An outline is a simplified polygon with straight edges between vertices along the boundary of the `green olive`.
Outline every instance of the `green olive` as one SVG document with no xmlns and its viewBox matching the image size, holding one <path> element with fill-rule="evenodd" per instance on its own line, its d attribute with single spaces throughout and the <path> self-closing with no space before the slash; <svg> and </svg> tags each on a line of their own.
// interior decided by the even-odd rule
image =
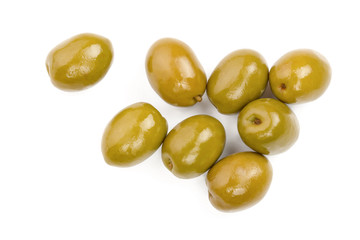
<svg viewBox="0 0 360 240">
<path fill-rule="evenodd" d="M 203 69 L 195 55 L 188 45 L 178 40 L 170 38 L 165 38 L 159 40 L 152 45 L 148 52 L 146 59 L 146 72 L 150 83 L 152 87 L 163 100 L 170 104 L 177 106 L 190 106 L 200 101 L 205 91 L 207 79 Z"/>
<path fill-rule="evenodd" d="M 165 166 L 176 176 L 180 178 L 192 178 L 201 175 L 209 169 L 220 156 L 223 150 L 225 142 L 225 131 L 223 125 L 216 119 L 207 115 L 197 115 L 186 119 L 174 127 L 165 139 L 162 148 L 162 159 Z"/>
<path fill-rule="evenodd" d="M 132 166 L 141 162 L 153 154 L 161 145 L 167 133 L 167 120 L 160 114 L 158 110 L 148 103 L 139 102 L 131 105 L 119 112 L 109 123 L 104 132 L 102 142 L 102 151 L 105 161 L 110 165 L 122 167 Z"/>
<path fill-rule="evenodd" d="M 245 144 L 257 152 L 264 154 L 275 154 L 283 152 L 290 148 L 297 140 L 299 133 L 299 125 L 296 116 L 287 105 L 277 100 L 269 98 L 262 98 L 251 102 L 244 107 L 239 114 L 238 119 L 238 131 Z"/>
<path fill-rule="evenodd" d="M 277 98 L 286 103 L 302 103 L 315 100 L 323 94 L 329 85 L 331 77 L 331 69 L 327 60 L 320 54 L 314 51 L 305 49 L 300 49 L 288 53 L 281 57 L 273 66 L 270 71 L 269 81 L 272 91 Z"/>
<path fill-rule="evenodd" d="M 209 194 L 209 199 L 212 205 L 219 210 L 224 211 L 231 211 L 242 210 L 251 206 L 257 203 L 264 197 L 270 186 L 272 178 L 272 168 L 268 159 L 260 154 L 252 152 L 244 152 L 231 155 L 224 158 L 215 164 L 209 171 L 207 175 L 206 182 Z"/>
<path fill-rule="evenodd" d="M 246 104 L 260 97 L 265 90 L 268 79 L 268 68 L 263 57 L 255 51 L 246 49 L 235 51 L 225 57 L 217 66 L 210 77 L 207 86 L 207 92 L 209 99 L 216 108 L 221 113 L 227 114 L 239 112 Z"/>
<path fill-rule="evenodd" d="M 53 84 L 60 89 L 69 91 L 80 90 L 87 88 L 95 84 L 103 78 L 107 72 L 111 64 L 113 56 L 113 51 L 111 42 L 107 39 L 101 36 L 93 34 L 86 33 L 84 34 L 77 35 L 61 43 L 53 49 L 51 51 L 48 55 L 46 62 L 46 67 Z"/>
</svg>

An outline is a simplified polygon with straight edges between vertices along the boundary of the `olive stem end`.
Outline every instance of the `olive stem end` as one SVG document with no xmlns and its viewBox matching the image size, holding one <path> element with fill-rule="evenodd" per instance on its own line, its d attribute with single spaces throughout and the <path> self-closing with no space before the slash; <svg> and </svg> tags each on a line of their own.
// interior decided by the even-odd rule
<svg viewBox="0 0 360 240">
<path fill-rule="evenodd" d="M 195 96 L 194 98 L 197 102 L 201 102 L 202 101 L 202 97 L 199 95 Z"/>
</svg>

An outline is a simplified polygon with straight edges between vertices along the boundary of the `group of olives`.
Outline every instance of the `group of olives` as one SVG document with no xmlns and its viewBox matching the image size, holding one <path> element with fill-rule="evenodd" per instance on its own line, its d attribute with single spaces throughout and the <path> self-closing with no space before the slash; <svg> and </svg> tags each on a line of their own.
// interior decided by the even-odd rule
<svg viewBox="0 0 360 240">
<path fill-rule="evenodd" d="M 102 153 L 107 164 L 122 167 L 132 166 L 141 162 L 150 156 L 162 145 L 162 160 L 166 168 L 179 178 L 191 178 L 196 177 L 208 171 L 206 179 L 210 201 L 215 208 L 225 211 L 232 211 L 246 208 L 261 200 L 269 188 L 272 178 L 272 168 L 270 162 L 261 154 L 277 154 L 290 148 L 298 138 L 299 128 L 296 116 L 285 103 L 299 103 L 312 101 L 322 95 L 328 86 L 331 78 L 331 69 L 325 58 L 315 51 L 309 50 L 296 50 L 288 53 L 280 58 L 269 71 L 264 59 L 260 54 L 252 50 L 240 50 L 232 52 L 220 62 L 211 75 L 208 81 L 201 65 L 190 47 L 176 39 L 167 38 L 159 40 L 152 45 L 146 57 L 146 73 L 152 87 L 165 102 L 177 106 L 191 106 L 201 101 L 205 90 L 211 102 L 220 113 L 227 114 L 238 113 L 238 131 L 245 144 L 255 151 L 232 154 L 216 162 L 223 151 L 226 137 L 223 125 L 216 118 L 206 115 L 198 115 L 187 118 L 178 124 L 168 133 L 167 121 L 156 108 L 148 103 L 141 102 L 130 105 L 119 112 L 106 127 L 102 141 Z M 113 50 L 110 41 L 104 37 L 93 34 L 80 34 L 69 39 L 57 46 L 49 53 L 46 63 L 47 70 L 54 85 L 63 90 L 81 90 L 94 84 L 104 77 L 112 62 Z M 261 98 L 268 82 L 274 95 L 280 100 Z"/>
</svg>

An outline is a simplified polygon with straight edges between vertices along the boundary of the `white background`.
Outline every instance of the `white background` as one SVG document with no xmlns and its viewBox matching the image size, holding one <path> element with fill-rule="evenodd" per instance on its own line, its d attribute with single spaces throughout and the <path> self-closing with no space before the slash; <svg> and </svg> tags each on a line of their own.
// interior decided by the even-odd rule
<svg viewBox="0 0 360 240">
<path fill-rule="evenodd" d="M 85 1 L 64 0 L 60 1 L 0 1 L 0 71 L 0 239 L 241 239 L 359 239 L 360 192 L 359 121 L 359 67 L 360 43 L 359 30 L 360 16 L 356 1 L 184 1 Z M 268 157 L 274 169 L 273 181 L 268 193 L 263 200 L 253 207 L 236 213 L 222 213 L 213 208 L 208 199 L 204 175 L 190 180 L 177 179 L 162 164 L 159 151 L 139 165 L 129 168 L 117 168 L 106 165 L 102 157 L 100 146 L 103 130 L 112 117 L 123 108 L 138 101 L 145 101 L 154 105 L 168 120 L 169 130 L 182 120 L 194 114 L 205 113 L 217 117 L 226 127 L 227 141 L 223 157 L 231 153 L 248 150 L 240 140 L 236 128 L 236 115 L 227 116 L 219 114 L 207 99 L 193 107 L 180 108 L 167 105 L 151 88 L 146 77 L 144 63 L 146 53 L 151 44 L 162 37 L 174 37 L 186 42 L 194 51 L 209 76 L 219 61 L 230 52 L 243 48 L 251 48 L 261 53 L 267 61 L 269 68 L 283 54 L 296 48 L 309 48 L 319 51 L 329 60 L 333 72 L 331 84 L 325 94 L 315 102 L 290 106 L 298 117 L 301 126 L 300 137 L 294 146 L 285 153 Z M 84 32 L 96 33 L 111 39 L 114 49 L 114 60 L 106 77 L 95 86 L 85 91 L 70 93 L 59 90 L 52 85 L 46 71 L 45 60 L 49 51 L 60 42 L 72 36 Z"/>
</svg>

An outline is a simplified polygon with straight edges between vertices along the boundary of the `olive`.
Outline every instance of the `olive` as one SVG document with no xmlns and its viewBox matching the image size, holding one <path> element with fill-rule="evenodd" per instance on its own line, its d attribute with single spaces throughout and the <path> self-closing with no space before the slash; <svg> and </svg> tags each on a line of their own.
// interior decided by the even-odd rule
<svg viewBox="0 0 360 240">
<path fill-rule="evenodd" d="M 275 154 L 283 152 L 290 148 L 296 141 L 299 135 L 299 124 L 296 116 L 287 105 L 277 100 L 270 98 L 262 98 L 251 102 L 244 107 L 239 114 L 238 119 L 238 131 L 245 144 L 254 150 L 262 154 Z"/>
<path fill-rule="evenodd" d="M 300 49 L 298 50 L 292 51 L 286 54 L 279 59 L 270 70 L 269 82 L 273 93 L 278 99 L 286 103 L 303 103 L 312 101 L 320 97 L 325 91 L 330 83 L 331 75 L 331 69 L 327 60 L 320 53 L 307 49 Z"/>
<path fill-rule="evenodd" d="M 210 76 L 207 86 L 207 93 L 210 100 L 220 113 L 227 114 L 239 112 L 246 104 L 260 97 L 265 90 L 268 79 L 268 68 L 263 57 L 255 51 L 246 49 L 242 49 L 233 52 L 225 57 L 218 65 Z"/>
<path fill-rule="evenodd" d="M 206 178 L 206 184 L 208 188 L 209 198 L 212 205 L 219 210 L 224 211 L 233 211 L 245 209 L 257 203 L 264 197 L 270 186 L 272 178 L 272 168 L 270 163 L 267 158 L 258 153 L 252 152 L 244 152 L 231 155 L 224 158 L 215 164 L 209 171 Z"/>
<path fill-rule="evenodd" d="M 89 87 L 100 81 L 105 75 L 110 67 L 113 56 L 113 51 L 111 42 L 107 39 L 98 35 L 87 33 L 77 35 L 61 43 L 51 50 L 46 59 L 46 68 L 53 84 L 60 89 L 70 91 L 81 90 Z"/>
<path fill-rule="evenodd" d="M 195 55 L 189 46 L 179 40 L 170 38 L 165 38 L 159 40 L 152 45 L 148 52 L 146 59 L 146 71 L 148 79 L 152 87 L 163 100 L 170 104 L 177 106 L 190 106 L 202 100 L 202 96 L 205 91 L 207 79 L 203 69 Z"/>
<path fill-rule="evenodd" d="M 148 103 L 139 102 L 131 105 L 119 112 L 110 122 L 105 129 L 102 140 L 102 152 L 106 162 L 111 165 L 123 167 L 131 166 L 141 162 L 153 154 L 161 145 L 167 133 L 167 120 L 160 114 L 158 110 Z"/>
<path fill-rule="evenodd" d="M 223 150 L 225 142 L 225 131 L 223 125 L 216 119 L 207 115 L 197 115 L 186 119 L 174 127 L 165 139 L 162 148 L 162 159 L 165 166 L 176 176 L 180 178 L 192 178 L 201 175 L 209 169 L 220 156 Z"/>
</svg>

